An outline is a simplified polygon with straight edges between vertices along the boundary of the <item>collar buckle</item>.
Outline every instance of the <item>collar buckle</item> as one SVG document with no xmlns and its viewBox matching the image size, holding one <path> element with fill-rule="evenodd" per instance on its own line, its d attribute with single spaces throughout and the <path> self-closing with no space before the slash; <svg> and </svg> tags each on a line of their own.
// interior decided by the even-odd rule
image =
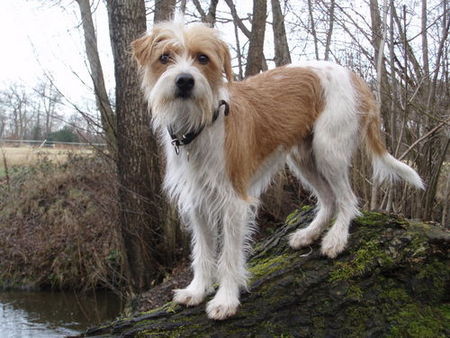
<svg viewBox="0 0 450 338">
<path fill-rule="evenodd" d="M 180 151 L 179 145 L 180 147 L 180 141 L 176 138 L 171 141 L 171 144 L 174 148 L 176 155 L 179 155 Z"/>
</svg>

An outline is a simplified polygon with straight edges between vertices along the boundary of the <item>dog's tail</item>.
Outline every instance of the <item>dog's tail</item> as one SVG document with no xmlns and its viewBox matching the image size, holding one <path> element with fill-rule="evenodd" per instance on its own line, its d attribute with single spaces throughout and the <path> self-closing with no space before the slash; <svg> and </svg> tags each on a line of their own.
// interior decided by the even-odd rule
<svg viewBox="0 0 450 338">
<path fill-rule="evenodd" d="M 414 186 L 420 189 L 424 189 L 424 183 L 416 171 L 404 163 L 396 159 L 391 155 L 389 154 L 381 137 L 380 128 L 381 126 L 378 107 L 375 111 L 366 115 L 365 141 L 368 153 L 372 157 L 373 175 L 374 180 L 380 183 L 386 180 L 393 181 L 398 179 L 402 179 Z"/>
</svg>

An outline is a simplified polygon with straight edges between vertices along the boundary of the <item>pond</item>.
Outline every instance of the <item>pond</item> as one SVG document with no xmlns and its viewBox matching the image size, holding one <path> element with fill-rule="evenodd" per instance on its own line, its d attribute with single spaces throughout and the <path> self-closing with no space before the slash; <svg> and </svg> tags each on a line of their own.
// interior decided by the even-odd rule
<svg viewBox="0 0 450 338">
<path fill-rule="evenodd" d="M 0 291 L 0 338 L 20 338 L 24 337 L 41 338 L 59 337 L 78 334 L 90 327 L 112 320 L 119 315 L 122 308 L 121 299 L 112 293 L 104 291 L 86 294 L 82 294 L 71 292 L 49 292 L 9 291 Z"/>
</svg>

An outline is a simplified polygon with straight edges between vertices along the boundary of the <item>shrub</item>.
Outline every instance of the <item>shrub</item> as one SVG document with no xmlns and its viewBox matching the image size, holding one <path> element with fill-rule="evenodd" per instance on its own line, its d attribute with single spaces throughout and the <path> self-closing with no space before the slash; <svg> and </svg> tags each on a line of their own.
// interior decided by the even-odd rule
<svg viewBox="0 0 450 338">
<path fill-rule="evenodd" d="M 114 167 L 107 160 L 94 156 L 79 156 L 71 155 L 66 162 L 59 164 L 42 158 L 36 165 L 11 169 L 8 190 L 5 183 L 0 184 L 0 282 L 4 287 L 28 285 L 32 287 L 64 289 L 71 288 L 85 290 L 100 287 L 116 288 L 121 282 L 121 254 L 120 237 L 118 231 L 118 213 L 116 204 L 117 188 Z"/>
</svg>

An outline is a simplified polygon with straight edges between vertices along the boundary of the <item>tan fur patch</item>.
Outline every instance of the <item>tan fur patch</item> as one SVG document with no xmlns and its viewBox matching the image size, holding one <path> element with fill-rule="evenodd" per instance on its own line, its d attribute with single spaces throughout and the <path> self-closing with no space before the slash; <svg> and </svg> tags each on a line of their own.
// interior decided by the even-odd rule
<svg viewBox="0 0 450 338">
<path fill-rule="evenodd" d="M 381 120 L 380 117 L 379 107 L 372 93 L 364 80 L 353 72 L 351 73 L 353 85 L 357 94 L 357 100 L 358 104 L 357 108 L 361 115 L 361 128 L 366 138 L 368 148 L 369 151 L 374 153 L 377 155 L 381 155 L 385 153 L 386 149 L 380 133 Z"/>
<path fill-rule="evenodd" d="M 257 75 L 241 82 L 234 82 L 229 85 L 230 97 L 230 114 L 226 120 L 226 131 L 225 148 L 228 172 L 233 185 L 242 198 L 247 199 L 247 191 L 252 177 L 263 162 L 279 147 L 287 149 L 299 143 L 311 133 L 313 125 L 324 106 L 323 90 L 318 76 L 312 71 L 306 68 L 281 67 Z"/>
</svg>

